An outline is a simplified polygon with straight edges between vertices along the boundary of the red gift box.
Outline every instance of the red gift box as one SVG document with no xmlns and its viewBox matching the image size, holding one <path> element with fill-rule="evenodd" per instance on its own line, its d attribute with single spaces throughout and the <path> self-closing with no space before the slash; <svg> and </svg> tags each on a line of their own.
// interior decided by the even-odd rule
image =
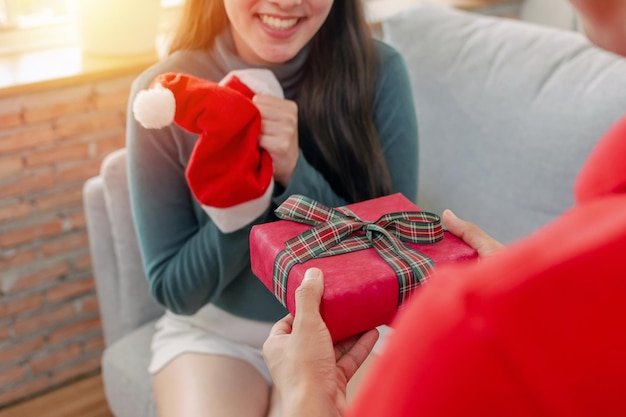
<svg viewBox="0 0 626 417">
<path fill-rule="evenodd" d="M 294 291 L 300 284 L 307 268 L 318 267 L 324 272 L 325 288 L 320 310 L 334 341 L 363 332 L 392 321 L 400 305 L 421 280 L 413 274 L 413 284 L 408 291 L 390 264 L 373 248 L 365 249 L 336 255 L 312 258 L 302 263 L 292 262 L 293 266 L 284 275 L 285 281 L 274 277 L 275 264 L 284 261 L 286 242 L 293 242 L 305 232 L 311 233 L 313 223 L 328 225 L 326 221 L 303 223 L 291 220 L 279 221 L 253 226 L 250 237 L 251 270 L 286 306 L 290 313 L 295 314 Z M 405 246 L 418 252 L 417 256 L 425 256 L 437 265 L 477 258 L 477 252 L 451 233 L 442 230 L 438 216 L 426 213 L 438 220 L 438 242 L 425 244 L 403 242 Z M 388 213 L 408 212 L 414 214 L 421 209 L 399 193 L 346 206 L 335 210 L 342 211 L 349 209 L 347 214 L 354 214 L 365 222 L 374 222 Z M 281 207 L 291 204 L 290 200 L 302 196 L 292 196 Z M 358 235 L 363 239 L 364 233 L 357 231 L 350 236 Z M 313 240 L 314 246 L 322 239 L 318 236 Z M 284 282 L 283 291 L 277 284 Z M 344 222 L 332 220 L 336 224 Z"/>
</svg>

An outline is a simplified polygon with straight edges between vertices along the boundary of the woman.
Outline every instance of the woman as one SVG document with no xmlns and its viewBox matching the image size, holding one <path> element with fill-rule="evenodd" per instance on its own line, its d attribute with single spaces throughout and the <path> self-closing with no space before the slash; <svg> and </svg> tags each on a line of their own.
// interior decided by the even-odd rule
<svg viewBox="0 0 626 417">
<path fill-rule="evenodd" d="M 279 80 L 286 99 L 263 95 L 253 97 L 263 119 L 259 143 L 272 157 L 275 184 L 272 207 L 252 223 L 273 221 L 272 209 L 292 194 L 305 194 L 329 206 L 342 205 L 399 191 L 415 202 L 417 189 L 417 130 L 407 71 L 399 54 L 386 45 L 371 38 L 360 0 L 187 0 L 179 31 L 173 40 L 170 55 L 141 75 L 134 83 L 130 101 L 160 73 L 179 72 L 217 82 L 233 69 L 269 68 Z M 132 206 L 145 268 L 153 295 L 168 311 L 157 324 L 150 367 L 159 415 L 264 416 L 272 412 L 271 380 L 260 351 L 273 323 L 287 312 L 250 271 L 248 240 L 251 224 L 232 233 L 222 234 L 191 195 L 183 173 L 198 137 L 173 126 L 160 130 L 146 130 L 130 117 L 128 123 L 129 174 Z"/>
</svg>

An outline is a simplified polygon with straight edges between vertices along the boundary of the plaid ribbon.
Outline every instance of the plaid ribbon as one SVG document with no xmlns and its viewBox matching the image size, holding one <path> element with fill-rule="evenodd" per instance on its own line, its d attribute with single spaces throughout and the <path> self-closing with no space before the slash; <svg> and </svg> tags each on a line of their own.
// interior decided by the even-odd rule
<svg viewBox="0 0 626 417">
<path fill-rule="evenodd" d="M 399 290 L 398 305 L 402 304 L 410 293 L 426 279 L 426 275 L 434 266 L 433 260 L 407 246 L 402 241 L 423 244 L 435 243 L 443 239 L 443 229 L 439 215 L 426 212 L 400 212 L 385 214 L 374 222 L 363 221 L 346 207 L 333 209 L 302 195 L 292 195 L 275 210 L 277 217 L 302 223 L 312 225 L 312 228 L 285 242 L 286 248 L 279 253 L 274 263 L 273 278 L 273 292 L 285 307 L 288 275 L 292 267 L 313 258 L 330 256 L 367 249 L 374 247 L 379 255 L 392 267 L 399 281 Z"/>
</svg>

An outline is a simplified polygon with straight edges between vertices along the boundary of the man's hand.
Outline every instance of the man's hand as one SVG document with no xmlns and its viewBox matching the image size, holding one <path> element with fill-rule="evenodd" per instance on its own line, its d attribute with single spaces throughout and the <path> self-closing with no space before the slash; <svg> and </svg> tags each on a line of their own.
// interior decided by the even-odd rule
<svg viewBox="0 0 626 417">
<path fill-rule="evenodd" d="M 274 381 L 282 406 L 282 416 L 325 416 L 334 417 L 342 415 L 346 405 L 346 385 L 370 353 L 378 337 L 378 331 L 374 329 L 362 335 L 342 341 L 334 346 L 329 332 L 319 312 L 319 308 L 324 288 L 323 275 L 322 271 L 316 268 L 308 269 L 301 285 L 296 291 L 296 317 L 289 315 L 275 324 L 263 348 L 264 357 Z"/>
<path fill-rule="evenodd" d="M 504 245 L 493 238 L 474 224 L 458 218 L 451 210 L 447 209 L 442 212 L 442 219 L 447 228 L 447 230 L 464 241 L 466 243 L 478 252 L 479 257 L 487 256 L 497 252 L 504 248 Z"/>
</svg>

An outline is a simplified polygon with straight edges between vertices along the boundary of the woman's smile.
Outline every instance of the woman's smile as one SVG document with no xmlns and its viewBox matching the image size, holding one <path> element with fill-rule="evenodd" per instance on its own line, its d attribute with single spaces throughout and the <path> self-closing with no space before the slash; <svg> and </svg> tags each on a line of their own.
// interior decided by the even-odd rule
<svg viewBox="0 0 626 417">
<path fill-rule="evenodd" d="M 230 24 L 230 28 L 237 52 L 241 58 L 249 64 L 262 65 L 271 65 L 284 63 L 296 56 L 309 42 L 318 31 L 326 19 L 333 5 L 333 0 L 223 0 Z"/>
<path fill-rule="evenodd" d="M 262 23 L 271 29 L 274 30 L 284 31 L 292 28 L 299 22 L 300 18 L 284 18 L 267 15 L 264 14 L 259 16 Z"/>
</svg>

